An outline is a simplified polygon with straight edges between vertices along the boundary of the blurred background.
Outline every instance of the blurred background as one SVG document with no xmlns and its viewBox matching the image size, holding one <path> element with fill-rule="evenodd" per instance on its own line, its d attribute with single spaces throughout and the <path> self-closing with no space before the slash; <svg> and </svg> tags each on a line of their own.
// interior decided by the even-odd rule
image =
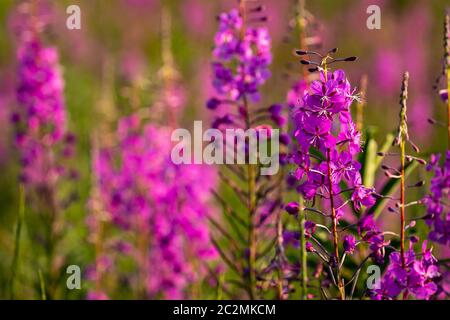
<svg viewBox="0 0 450 320">
<path fill-rule="evenodd" d="M 204 103 L 213 93 L 210 74 L 211 51 L 217 26 L 217 15 L 237 5 L 235 0 L 49 0 L 45 2 L 44 14 L 50 26 L 45 40 L 59 49 L 65 84 L 65 99 L 68 112 L 70 130 L 77 136 L 77 148 L 74 163 L 79 175 L 75 183 L 77 200 L 66 210 L 64 218 L 68 227 L 61 244 L 67 261 L 85 268 L 93 261 L 94 249 L 86 240 L 89 236 L 86 221 L 92 179 L 91 175 L 92 133 L 103 124 L 114 126 L 118 117 L 129 114 L 138 106 L 152 105 L 159 84 L 164 57 L 164 45 L 161 26 L 162 6 L 172 18 L 169 46 L 177 72 L 177 79 L 186 107 L 178 116 L 180 127 L 190 128 L 194 119 L 209 119 Z M 364 124 L 381 144 L 386 134 L 394 130 L 398 122 L 398 99 L 402 73 L 407 69 L 410 73 L 410 87 L 409 114 L 410 134 L 425 154 L 441 152 L 446 148 L 445 129 L 427 124 L 427 118 L 445 119 L 446 110 L 432 86 L 441 70 L 443 51 L 443 22 L 446 0 L 306 0 L 306 6 L 318 22 L 316 35 L 321 38 L 324 51 L 338 46 L 341 56 L 357 55 L 359 61 L 345 66 L 350 82 L 357 87 L 363 74 L 368 76 Z M 1 0 L 0 5 L 0 284 L 0 298 L 6 298 L 10 268 L 14 247 L 14 230 L 17 218 L 19 186 L 17 178 L 20 170 L 12 140 L 11 114 L 16 106 L 15 95 L 17 61 L 15 29 L 20 22 L 17 11 L 19 0 Z M 295 11 L 295 0 L 260 0 L 267 6 L 268 28 L 273 40 L 273 62 L 271 69 L 273 75 L 263 89 L 263 105 L 285 101 L 288 89 L 301 74 L 298 59 L 292 52 L 300 46 L 290 30 Z M 66 8 L 74 3 L 81 8 L 82 30 L 67 30 L 66 25 Z M 367 6 L 377 4 L 381 9 L 381 30 L 369 30 L 366 26 Z M 35 265 L 21 266 L 20 282 L 36 276 Z M 84 298 L 87 290 L 86 289 L 63 292 L 61 298 Z M 22 285 L 18 297 L 35 298 L 35 289 Z M 32 253 L 32 243 L 24 241 L 22 262 Z"/>
</svg>

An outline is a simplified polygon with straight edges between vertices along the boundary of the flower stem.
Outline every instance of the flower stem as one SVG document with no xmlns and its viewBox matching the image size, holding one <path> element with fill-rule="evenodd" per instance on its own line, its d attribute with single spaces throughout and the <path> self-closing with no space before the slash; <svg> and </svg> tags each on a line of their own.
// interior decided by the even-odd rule
<svg viewBox="0 0 450 320">
<path fill-rule="evenodd" d="M 256 209 L 256 168 L 254 164 L 247 163 L 247 168 L 248 199 L 249 226 L 248 235 L 248 265 L 249 293 L 249 297 L 252 301 L 256 296 L 255 288 L 256 290 L 256 233 L 254 217 Z M 246 129 L 250 129 L 251 123 L 249 112 L 249 106 L 248 101 L 246 95 L 243 95 L 243 99 L 244 107 L 246 111 Z"/>
<path fill-rule="evenodd" d="M 249 250 L 248 257 L 250 290 L 249 293 L 251 299 L 255 299 L 256 275 L 255 267 L 256 261 L 256 233 L 254 221 L 254 217 L 256 201 L 255 186 L 255 166 L 251 164 L 247 164 L 248 174 L 248 187 L 249 201 L 248 205 L 249 211 L 249 237 L 248 241 L 249 245 Z"/>
<path fill-rule="evenodd" d="M 256 293 L 255 294 L 256 284 L 256 271 L 255 267 L 256 263 L 256 233 L 254 217 L 256 209 L 256 168 L 254 164 L 247 163 L 247 174 L 248 196 L 248 206 L 249 220 L 248 227 L 249 225 L 248 236 L 248 270 L 249 288 L 248 293 L 251 300 L 255 299 Z M 246 129 L 249 129 L 251 122 L 249 114 L 249 106 L 248 101 L 246 95 L 243 95 L 243 99 L 244 107 L 246 111 Z"/>
<path fill-rule="evenodd" d="M 334 248 L 334 253 L 336 261 L 337 275 L 337 281 L 340 299 L 343 300 L 345 299 L 345 292 L 344 287 L 342 282 L 339 253 L 338 243 L 337 222 L 336 211 L 334 203 L 333 187 L 331 177 L 331 161 L 330 150 L 328 147 L 327 152 L 328 178 L 329 187 L 330 205 L 332 214 L 331 219 L 332 217 L 332 229 Z"/>
<path fill-rule="evenodd" d="M 406 267 L 405 262 L 405 205 L 405 163 L 406 153 L 405 155 L 406 140 L 408 136 L 407 125 L 407 118 L 406 113 L 407 109 L 407 105 L 406 103 L 408 95 L 408 89 L 409 73 L 405 71 L 403 78 L 400 100 L 401 107 L 400 116 L 400 122 L 399 133 L 397 139 L 401 150 L 400 154 L 401 168 L 400 172 L 401 177 L 400 212 L 400 218 L 401 228 L 400 233 L 401 243 L 400 243 L 402 267 L 404 268 Z"/>
<path fill-rule="evenodd" d="M 139 275 L 140 283 L 138 289 L 138 296 L 142 296 L 142 299 L 147 299 L 147 294 L 148 272 L 149 268 L 148 261 L 148 252 L 149 248 L 148 233 L 147 229 L 145 227 L 145 220 L 139 217 L 138 227 L 139 233 L 138 239 L 139 269 Z"/>
<path fill-rule="evenodd" d="M 19 213 L 16 230 L 15 235 L 15 241 L 14 254 L 11 266 L 10 292 L 10 299 L 14 299 L 14 282 L 18 266 L 19 255 L 20 251 L 20 243 L 21 231 L 23 223 L 25 212 L 25 192 L 23 184 L 20 184 L 19 189 Z"/>
<path fill-rule="evenodd" d="M 450 17 L 448 14 L 445 16 L 444 29 L 444 39 L 445 61 L 445 68 L 447 84 L 447 120 L 448 142 L 448 146 L 450 149 L 450 100 L 449 96 L 450 92 L 450 42 L 449 38 L 450 34 Z"/>
<path fill-rule="evenodd" d="M 256 168 L 254 164 L 247 163 L 248 203 L 249 218 L 248 243 L 248 274 L 249 284 L 248 293 L 251 300 L 255 299 L 256 295 L 256 271 L 255 267 L 256 263 L 256 232 L 254 218 L 256 207 Z M 245 0 L 239 0 L 239 11 L 241 15 L 243 23 L 241 30 L 241 39 L 244 39 L 246 30 L 246 15 Z M 247 130 L 251 127 L 251 121 L 249 113 L 249 105 L 248 100 L 245 94 L 243 94 L 242 99 L 246 114 L 245 121 Z"/>
<path fill-rule="evenodd" d="M 47 300 L 46 289 L 45 280 L 41 269 L 39 269 L 38 272 L 39 282 L 40 286 L 41 300 Z"/>
<path fill-rule="evenodd" d="M 305 7 L 305 0 L 298 0 L 297 5 L 297 15 L 296 19 L 299 36 L 300 48 L 303 50 L 307 50 L 306 36 L 306 28 Z M 307 69 L 304 65 L 301 65 L 303 77 L 306 82 L 308 78 L 308 74 Z"/>
<path fill-rule="evenodd" d="M 300 195 L 299 202 L 300 207 L 299 216 L 300 242 L 300 249 L 301 273 L 301 282 L 302 288 L 301 299 L 307 300 L 307 274 L 308 276 L 307 267 L 307 255 L 306 248 L 305 223 L 304 199 Z M 307 45 L 306 38 L 307 34 L 306 29 L 307 21 L 305 15 L 306 8 L 305 0 L 298 0 L 297 3 L 297 17 L 296 17 L 299 36 L 299 42 L 301 50 L 307 50 Z M 302 75 L 305 83 L 308 83 L 308 75 L 307 68 L 301 64 L 302 71 Z"/>
<path fill-rule="evenodd" d="M 358 132 L 362 132 L 363 130 L 363 126 L 364 110 L 366 98 L 367 84 L 368 80 L 367 75 L 364 74 L 361 78 L 360 83 L 361 101 L 357 102 L 357 112 L 356 117 L 357 123 L 356 123 Z"/>
<path fill-rule="evenodd" d="M 450 98 L 447 98 L 447 122 L 448 140 L 448 147 L 450 150 Z M 447 92 L 450 92 L 450 63 L 449 63 L 446 69 L 447 85 Z"/>
<path fill-rule="evenodd" d="M 300 236 L 300 243 L 301 265 L 301 278 L 302 290 L 301 299 L 307 300 L 307 255 L 306 248 L 305 225 L 305 220 L 304 201 L 302 196 L 300 196 L 299 201 L 299 205 L 300 209 L 299 214 Z"/>
<path fill-rule="evenodd" d="M 401 203 L 401 252 L 402 267 L 405 268 L 404 241 L 405 243 L 405 142 L 402 138 L 401 145 L 401 195 L 400 199 Z"/>
<path fill-rule="evenodd" d="M 277 237 L 277 250 L 278 266 L 277 291 L 278 299 L 282 300 L 286 298 L 285 294 L 284 287 L 285 272 L 283 264 L 285 256 L 283 238 L 283 228 L 282 211 L 280 207 L 277 211 L 276 223 Z M 281 202 L 283 198 L 284 188 L 284 184 L 280 184 L 278 188 L 278 198 Z M 280 175 L 284 178 L 285 176 L 284 168 L 282 166 Z"/>
</svg>

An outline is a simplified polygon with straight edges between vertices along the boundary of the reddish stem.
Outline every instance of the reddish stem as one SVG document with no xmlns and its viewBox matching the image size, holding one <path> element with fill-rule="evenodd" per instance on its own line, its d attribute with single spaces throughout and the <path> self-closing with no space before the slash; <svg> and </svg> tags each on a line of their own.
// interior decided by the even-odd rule
<svg viewBox="0 0 450 320">
<path fill-rule="evenodd" d="M 335 210 L 334 199 L 331 176 L 331 167 L 330 163 L 331 161 L 330 150 L 328 147 L 327 152 L 328 178 L 330 202 L 332 217 L 331 215 L 332 221 L 332 229 L 334 248 L 334 254 L 336 259 L 337 271 L 337 277 L 340 299 L 343 300 L 345 299 L 344 289 L 342 283 L 340 268 L 340 263 L 338 243 L 337 223 L 336 208 Z"/>
</svg>

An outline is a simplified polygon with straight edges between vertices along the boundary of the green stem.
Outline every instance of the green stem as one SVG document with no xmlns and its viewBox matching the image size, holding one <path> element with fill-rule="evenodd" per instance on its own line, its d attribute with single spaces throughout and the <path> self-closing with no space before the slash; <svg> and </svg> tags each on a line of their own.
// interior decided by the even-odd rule
<svg viewBox="0 0 450 320">
<path fill-rule="evenodd" d="M 250 289 L 249 291 L 250 299 L 255 299 L 256 277 L 256 272 L 255 268 L 256 260 L 256 233 L 254 220 L 254 216 L 256 204 L 255 181 L 256 177 L 255 166 L 251 164 L 247 164 L 248 172 L 248 183 L 249 205 L 248 203 L 249 211 L 249 240 L 248 238 L 249 248 L 248 262 L 249 268 Z"/>
<path fill-rule="evenodd" d="M 408 90 L 409 73 L 405 71 L 403 78 L 401 93 L 401 99 L 400 124 L 399 133 L 398 137 L 401 151 L 400 157 L 401 165 L 401 170 L 400 211 L 400 226 L 401 228 L 400 233 L 401 243 L 400 243 L 402 267 L 406 268 L 405 261 L 405 176 L 406 140 L 408 135 L 407 126 L 407 118 L 406 113 L 407 109 L 407 105 L 406 103 L 408 95 Z"/>
<path fill-rule="evenodd" d="M 300 241 L 300 248 L 301 274 L 301 283 L 302 287 L 301 300 L 307 300 L 307 254 L 306 249 L 305 226 L 304 198 L 300 195 L 299 202 L 300 209 L 299 214 Z M 307 50 L 306 37 L 306 31 L 305 4 L 305 0 L 297 0 L 297 24 L 299 35 L 300 48 L 303 50 Z M 304 80 L 308 83 L 308 73 L 306 67 L 302 65 L 302 71 Z"/>
<path fill-rule="evenodd" d="M 357 130 L 362 133 L 363 129 L 364 109 L 366 101 L 367 81 L 367 75 L 363 75 L 360 81 L 360 83 L 361 101 L 357 102 L 357 113 L 356 117 L 357 121 Z"/>
<path fill-rule="evenodd" d="M 14 283 L 17 271 L 19 258 L 20 248 L 20 243 L 21 231 L 24 219 L 25 211 L 25 193 L 24 186 L 20 183 L 19 190 L 19 212 L 15 235 L 15 241 L 14 254 L 11 267 L 10 291 L 10 299 L 14 299 Z"/>
<path fill-rule="evenodd" d="M 285 255 L 284 256 L 283 231 L 282 214 L 281 210 L 277 210 L 276 226 L 277 234 L 277 243 L 278 249 L 277 247 L 278 255 L 278 267 L 277 272 L 278 270 L 277 287 L 278 299 L 283 301 L 284 297 L 284 272 L 283 268 L 282 259 L 284 259 Z M 283 184 L 281 184 L 278 189 L 279 193 L 279 199 L 283 199 Z M 284 171 L 282 167 L 282 175 L 284 178 Z"/>
<path fill-rule="evenodd" d="M 225 282 L 225 277 L 224 273 L 221 273 L 219 276 L 218 280 L 217 293 L 217 299 L 215 300 L 223 300 L 223 286 Z"/>
<path fill-rule="evenodd" d="M 447 120 L 448 146 L 450 149 L 450 96 L 449 98 L 450 92 L 450 41 L 449 37 L 450 33 L 450 17 L 448 14 L 445 16 L 444 29 L 444 44 L 445 58 L 445 62 L 447 86 Z"/>
<path fill-rule="evenodd" d="M 47 300 L 46 291 L 46 287 L 44 277 L 40 268 L 38 271 L 39 280 L 41 295 L 41 300 Z"/>
<path fill-rule="evenodd" d="M 448 96 L 447 99 L 447 121 L 448 145 L 449 150 L 450 148 L 450 99 Z M 450 62 L 449 62 L 446 69 L 447 87 L 447 95 L 449 95 L 450 93 Z"/>
<path fill-rule="evenodd" d="M 298 0 L 297 5 L 297 18 L 296 16 L 299 39 L 300 49 L 305 50 L 307 50 L 306 35 L 306 28 L 305 7 L 305 0 Z M 303 78 L 306 82 L 308 79 L 308 72 L 306 67 L 302 65 L 301 64 Z"/>
<path fill-rule="evenodd" d="M 301 300 L 307 300 L 307 255 L 306 248 L 305 225 L 305 216 L 304 205 L 304 201 L 302 196 L 300 196 L 299 201 L 300 209 L 299 214 L 300 236 L 300 243 L 301 265 L 301 279 L 302 289 Z"/>
<path fill-rule="evenodd" d="M 256 206 L 256 169 L 254 164 L 247 164 L 248 201 L 249 219 L 248 242 L 248 249 L 249 247 L 248 258 L 249 287 L 248 289 L 249 297 L 252 301 L 256 296 L 256 234 L 254 217 Z M 239 0 L 239 10 L 242 17 L 243 23 L 241 30 L 241 38 L 243 39 L 245 35 L 246 25 L 245 27 L 246 18 L 245 0 Z M 246 113 L 246 129 L 250 128 L 251 124 L 249 112 L 249 106 L 247 98 L 244 94 L 243 97 L 243 102 Z"/>
<path fill-rule="evenodd" d="M 400 198 L 401 204 L 401 253 L 402 267 L 405 268 L 405 256 L 404 251 L 406 250 L 404 249 L 405 243 L 404 245 L 405 239 L 405 142 L 403 138 L 402 137 L 401 146 L 401 200 Z"/>
</svg>

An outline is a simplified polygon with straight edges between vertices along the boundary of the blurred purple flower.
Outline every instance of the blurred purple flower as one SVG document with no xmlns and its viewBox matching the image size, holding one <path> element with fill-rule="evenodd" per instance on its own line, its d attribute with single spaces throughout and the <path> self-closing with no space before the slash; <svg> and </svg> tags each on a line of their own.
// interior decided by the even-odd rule
<svg viewBox="0 0 450 320">
<path fill-rule="evenodd" d="M 410 293 L 418 299 L 427 300 L 431 298 L 438 290 L 435 280 L 440 276 L 437 261 L 431 253 L 431 249 L 427 250 L 427 243 L 425 240 L 422 245 L 422 254 L 417 254 L 411 249 L 405 253 L 405 264 L 403 267 L 399 251 L 390 254 L 390 262 L 382 279 L 380 289 L 376 289 L 371 292 L 372 298 L 377 300 L 386 299 L 390 300 L 395 299 L 402 293 L 407 296 Z"/>
<path fill-rule="evenodd" d="M 439 164 L 440 154 L 432 155 L 430 163 L 426 166 L 428 171 L 433 171 L 434 175 L 430 182 L 430 194 L 426 195 L 422 201 L 427 208 L 428 213 L 426 221 L 428 225 L 432 228 L 429 234 L 429 239 L 444 245 L 448 245 L 450 242 L 450 211 L 447 202 L 450 197 L 450 151 L 447 150 L 445 159 L 442 168 Z"/>
<path fill-rule="evenodd" d="M 63 94 L 64 84 L 60 69 L 57 49 L 53 47 L 45 47 L 36 36 L 29 39 L 22 38 L 17 54 L 18 62 L 18 77 L 17 94 L 18 108 L 13 112 L 11 119 L 15 127 L 16 133 L 15 139 L 16 145 L 20 152 L 22 168 L 21 177 L 23 182 L 36 185 L 53 184 L 62 174 L 68 174 L 58 162 L 58 156 L 72 155 L 75 139 L 65 138 L 70 136 L 66 130 L 66 113 Z M 62 154 L 58 154 L 58 149 L 62 145 Z"/>
<path fill-rule="evenodd" d="M 168 299 L 179 299 L 184 297 L 184 290 L 188 284 L 198 280 L 202 275 L 201 268 L 194 271 L 191 258 L 209 260 L 216 257 L 216 252 L 210 240 L 207 219 L 213 210 L 208 204 L 209 192 L 215 181 L 211 168 L 197 165 L 174 165 L 170 157 L 171 152 L 170 131 L 166 128 L 147 125 L 141 130 L 140 120 L 134 115 L 120 121 L 118 132 L 119 148 L 111 150 L 101 150 L 96 161 L 95 168 L 101 192 L 107 211 L 116 225 L 126 230 L 132 229 L 139 234 L 151 235 L 149 246 L 143 254 L 145 260 L 144 267 L 149 269 L 143 271 L 147 274 L 146 285 L 148 294 L 152 296 L 161 294 Z"/>
</svg>

